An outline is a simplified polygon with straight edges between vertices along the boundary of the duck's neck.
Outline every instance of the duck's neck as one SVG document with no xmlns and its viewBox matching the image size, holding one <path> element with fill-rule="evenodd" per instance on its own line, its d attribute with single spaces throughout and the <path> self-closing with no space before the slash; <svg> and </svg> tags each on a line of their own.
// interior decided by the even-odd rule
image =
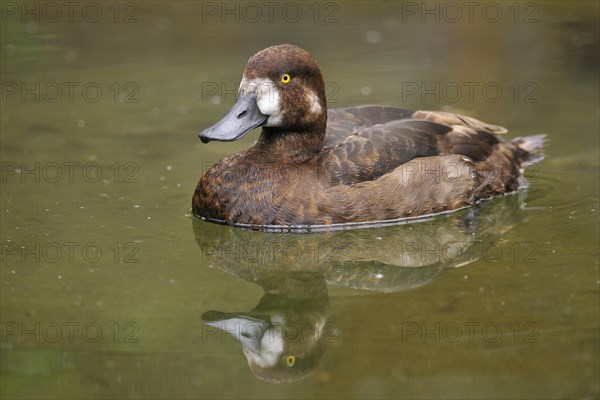
<svg viewBox="0 0 600 400">
<path fill-rule="evenodd" d="M 260 155 L 263 161 L 273 161 L 279 163 L 304 163 L 316 157 L 320 152 L 322 148 L 325 136 L 325 124 L 321 126 L 298 132 L 292 132 L 277 128 L 267 127 L 263 127 L 261 134 L 254 148 Z"/>
</svg>

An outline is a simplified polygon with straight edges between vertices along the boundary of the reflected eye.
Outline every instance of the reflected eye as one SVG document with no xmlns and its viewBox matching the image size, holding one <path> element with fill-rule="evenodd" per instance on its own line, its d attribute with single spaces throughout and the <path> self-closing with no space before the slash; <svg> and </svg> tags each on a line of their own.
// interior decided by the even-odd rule
<svg viewBox="0 0 600 400">
<path fill-rule="evenodd" d="M 281 76 L 280 81 L 285 84 L 289 83 L 291 79 L 290 75 L 289 74 L 285 74 Z"/>
<path fill-rule="evenodd" d="M 288 367 L 290 367 L 294 366 L 295 362 L 295 357 L 292 355 L 290 355 L 286 357 L 286 363 Z"/>
</svg>

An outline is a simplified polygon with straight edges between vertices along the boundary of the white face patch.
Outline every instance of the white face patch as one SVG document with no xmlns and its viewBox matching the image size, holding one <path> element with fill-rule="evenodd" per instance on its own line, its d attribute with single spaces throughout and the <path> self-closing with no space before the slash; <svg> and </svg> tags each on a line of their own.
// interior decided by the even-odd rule
<svg viewBox="0 0 600 400">
<path fill-rule="evenodd" d="M 326 323 L 326 319 L 324 318 L 322 318 L 315 322 L 314 326 L 316 334 L 315 337 L 315 341 L 318 341 L 321 337 L 324 332 L 325 325 Z"/>
<path fill-rule="evenodd" d="M 283 114 L 280 103 L 280 95 L 279 91 L 271 79 L 264 78 L 246 79 L 244 76 L 240 84 L 239 93 L 240 95 L 244 95 L 248 93 L 255 92 L 257 97 L 257 104 L 259 109 L 262 114 L 269 116 L 267 123 L 263 126 L 272 127 L 280 126 L 283 118 Z"/>
<path fill-rule="evenodd" d="M 306 94 L 307 98 L 307 102 L 310 106 L 309 109 L 309 113 L 314 115 L 318 115 L 322 113 L 322 108 L 320 104 L 319 99 L 315 92 L 312 90 L 308 89 Z"/>
<path fill-rule="evenodd" d="M 272 367 L 276 365 L 284 350 L 284 341 L 282 329 L 279 327 L 273 327 L 264 334 L 261 340 L 260 353 L 258 354 L 244 348 L 243 350 L 249 363 L 265 368 L 266 367 Z"/>
</svg>

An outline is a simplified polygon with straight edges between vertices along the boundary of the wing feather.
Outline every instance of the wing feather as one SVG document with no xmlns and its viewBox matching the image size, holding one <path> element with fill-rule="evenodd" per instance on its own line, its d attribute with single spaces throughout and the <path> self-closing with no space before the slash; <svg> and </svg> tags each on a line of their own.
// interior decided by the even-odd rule
<svg viewBox="0 0 600 400">
<path fill-rule="evenodd" d="M 497 138 L 494 134 L 506 132 L 504 128 L 484 123 L 472 118 L 444 112 L 414 112 L 390 107 L 376 106 L 363 106 L 329 111 L 329 116 L 332 120 L 327 131 L 326 146 L 319 160 L 319 172 L 330 185 L 343 184 L 347 185 L 376 179 L 403 164 L 418 157 L 454 154 L 466 156 L 475 161 L 484 161 L 491 155 L 501 139 Z"/>
</svg>

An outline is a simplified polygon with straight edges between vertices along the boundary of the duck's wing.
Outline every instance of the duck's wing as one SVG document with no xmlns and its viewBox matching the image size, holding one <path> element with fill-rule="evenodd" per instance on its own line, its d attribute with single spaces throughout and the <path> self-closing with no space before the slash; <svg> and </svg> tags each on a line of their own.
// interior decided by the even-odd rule
<svg viewBox="0 0 600 400">
<path fill-rule="evenodd" d="M 392 107 L 377 105 L 364 105 L 352 107 L 332 109 L 328 110 L 328 120 L 324 147 L 329 148 L 339 144 L 349 136 L 372 126 L 400 120 L 424 120 L 450 126 L 460 125 L 496 134 L 502 134 L 507 132 L 506 128 L 499 126 L 486 123 L 473 118 L 448 112 L 436 111 L 414 111 Z"/>
<path fill-rule="evenodd" d="M 324 147 L 330 148 L 340 143 L 349 136 L 371 126 L 409 118 L 415 113 L 413 111 L 391 107 L 375 105 L 366 105 L 361 106 L 333 109 L 328 110 L 328 120 Z"/>
<path fill-rule="evenodd" d="M 448 112 L 436 111 L 424 111 L 420 110 L 414 112 L 410 118 L 413 119 L 424 120 L 455 127 L 458 126 L 463 126 L 478 131 L 482 131 L 494 134 L 503 134 L 507 132 L 507 129 L 501 126 L 491 124 L 478 120 L 474 118 L 458 114 Z"/>
<path fill-rule="evenodd" d="M 360 129 L 323 152 L 319 161 L 319 171 L 329 184 L 350 184 L 373 180 L 391 171 L 400 165 L 418 157 L 454 154 L 464 155 L 474 161 L 485 161 L 492 153 L 501 140 L 494 134 L 507 132 L 504 128 L 487 124 L 472 118 L 444 112 L 429 112 L 417 111 L 409 115 L 403 114 L 406 110 L 394 109 L 405 118 Z M 387 113 L 393 112 L 391 108 Z"/>
</svg>

